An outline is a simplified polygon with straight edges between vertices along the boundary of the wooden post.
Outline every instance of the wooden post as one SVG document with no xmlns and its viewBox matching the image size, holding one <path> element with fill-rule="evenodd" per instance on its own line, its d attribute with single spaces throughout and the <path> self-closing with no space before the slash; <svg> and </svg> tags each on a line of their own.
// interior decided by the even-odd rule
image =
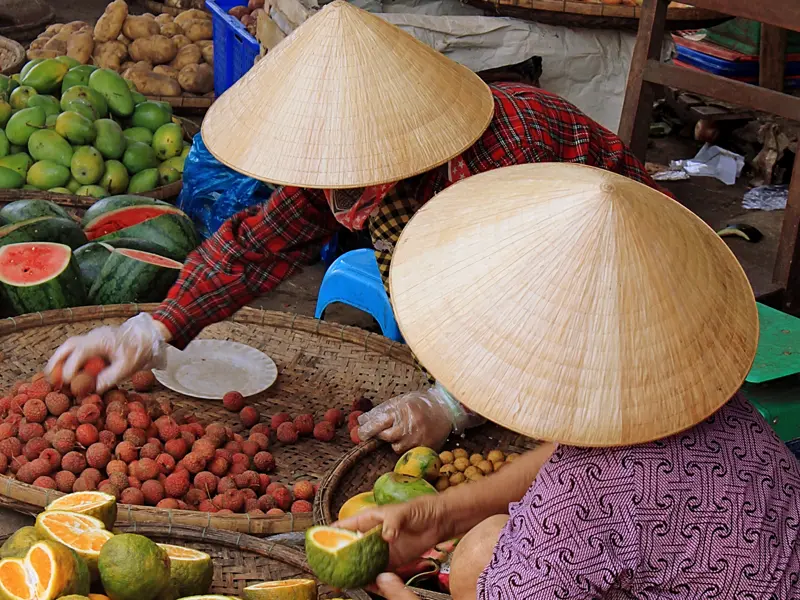
<svg viewBox="0 0 800 600">
<path fill-rule="evenodd" d="M 761 23 L 760 59 L 759 86 L 782 92 L 784 88 L 786 56 L 788 41 L 788 33 L 785 29 Z"/>
<path fill-rule="evenodd" d="M 784 299 L 786 312 L 797 313 L 800 308 L 800 248 L 797 243 L 800 232 L 800 147 L 796 153 L 792 179 L 789 188 L 787 204 L 783 220 L 773 278 L 774 282 L 787 289 Z"/>
</svg>

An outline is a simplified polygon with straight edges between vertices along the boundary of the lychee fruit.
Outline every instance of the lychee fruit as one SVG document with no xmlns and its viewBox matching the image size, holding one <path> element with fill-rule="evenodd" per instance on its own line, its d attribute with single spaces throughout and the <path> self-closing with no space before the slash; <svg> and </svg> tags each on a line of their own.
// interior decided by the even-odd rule
<svg viewBox="0 0 800 600">
<path fill-rule="evenodd" d="M 181 508 L 177 499 L 173 498 L 165 498 L 158 503 L 155 507 L 162 509 L 170 509 L 172 510 Z"/>
<path fill-rule="evenodd" d="M 237 391 L 232 391 L 226 393 L 223 397 L 223 405 L 225 409 L 231 412 L 239 412 L 245 407 L 245 400 L 242 394 Z"/>
<path fill-rule="evenodd" d="M 80 406 L 86 405 L 88 404 L 92 404 L 96 406 L 102 410 L 104 408 L 104 404 L 102 399 L 99 395 L 95 394 L 91 394 L 83 398 L 80 402 Z"/>
<path fill-rule="evenodd" d="M 167 475 L 171 474 L 174 470 L 176 466 L 176 461 L 171 455 L 164 453 L 158 455 L 156 461 L 162 474 Z"/>
<path fill-rule="evenodd" d="M 323 421 L 315 425 L 313 432 L 314 438 L 320 441 L 329 442 L 335 438 L 335 429 L 333 424 L 329 421 Z"/>
<path fill-rule="evenodd" d="M 19 425 L 18 436 L 23 443 L 26 443 L 35 438 L 40 438 L 44 436 L 44 427 L 39 423 L 27 422 Z"/>
<path fill-rule="evenodd" d="M 299 434 L 304 436 L 313 434 L 314 422 L 313 415 L 307 413 L 299 415 L 295 418 L 293 422 Z"/>
<path fill-rule="evenodd" d="M 141 481 L 136 478 L 132 476 L 128 476 L 128 487 L 132 487 L 137 489 L 141 489 L 142 485 Z"/>
<path fill-rule="evenodd" d="M 239 416 L 242 423 L 244 427 L 248 428 L 252 427 L 258 423 L 260 419 L 260 415 L 258 411 L 255 407 L 251 406 L 246 406 L 240 411 Z"/>
<path fill-rule="evenodd" d="M 204 470 L 206 466 L 206 460 L 202 458 L 198 453 L 191 452 L 182 459 L 181 463 L 192 475 L 197 474 Z"/>
<path fill-rule="evenodd" d="M 12 458 L 20 456 L 23 448 L 21 442 L 18 438 L 12 437 L 0 441 L 0 453 L 4 454 L 8 458 Z"/>
<path fill-rule="evenodd" d="M 280 508 L 285 511 L 290 509 L 292 502 L 292 497 L 290 492 L 286 487 L 281 485 L 281 486 L 274 488 L 270 495 L 275 499 L 276 505 Z"/>
<path fill-rule="evenodd" d="M 266 423 L 261 422 L 256 424 L 255 426 L 251 428 L 250 432 L 251 436 L 254 434 L 263 434 L 269 439 L 271 435 L 271 431 L 270 426 Z"/>
<path fill-rule="evenodd" d="M 123 441 L 118 444 L 115 449 L 115 453 L 118 459 L 129 464 L 138 459 L 138 452 L 135 446 L 131 442 Z"/>
<path fill-rule="evenodd" d="M 234 476 L 238 475 L 248 470 L 250 465 L 242 463 L 235 463 L 231 465 L 231 466 L 228 472 L 229 475 Z"/>
<path fill-rule="evenodd" d="M 123 435 L 128 428 L 128 422 L 123 413 L 114 411 L 116 412 L 107 412 L 105 424 L 106 429 L 116 435 Z"/>
<path fill-rule="evenodd" d="M 99 432 L 99 442 L 107 446 L 110 450 L 114 450 L 117 444 L 117 440 L 116 435 L 112 432 L 107 430 L 103 430 Z"/>
<path fill-rule="evenodd" d="M 214 458 L 216 450 L 216 446 L 213 440 L 209 438 L 201 438 L 194 443 L 192 447 L 192 452 L 197 454 L 206 460 L 210 460 Z"/>
<path fill-rule="evenodd" d="M 325 421 L 329 422 L 336 428 L 340 427 L 344 421 L 344 414 L 339 408 L 333 408 L 326 411 L 323 418 Z"/>
<path fill-rule="evenodd" d="M 123 436 L 123 441 L 129 441 L 135 445 L 135 446 L 140 448 L 146 444 L 148 439 L 146 433 L 142 429 L 131 428 L 126 430 Z"/>
<path fill-rule="evenodd" d="M 202 471 L 195 476 L 193 482 L 195 487 L 203 491 L 206 495 L 206 497 L 210 498 L 214 496 L 216 492 L 218 483 L 218 478 L 212 473 L 208 471 Z"/>
<path fill-rule="evenodd" d="M 95 378 L 107 367 L 106 361 L 102 357 L 98 356 L 93 356 L 88 359 L 84 364 L 81 369 L 82 372 L 90 375 Z"/>
<path fill-rule="evenodd" d="M 268 473 L 274 471 L 276 464 L 273 456 L 270 452 L 262 451 L 256 454 L 253 458 L 253 463 L 257 471 L 264 473 Z"/>
<path fill-rule="evenodd" d="M 119 404 L 120 407 L 124 407 L 127 401 L 127 396 L 124 391 L 116 388 L 107 391 L 104 395 L 103 399 L 107 406 L 110 408 L 112 404 L 120 403 Z"/>
<path fill-rule="evenodd" d="M 157 462 L 153 459 L 147 458 L 143 458 L 138 461 L 135 466 L 131 468 L 131 474 L 141 481 L 156 479 L 161 471 Z"/>
<path fill-rule="evenodd" d="M 186 495 L 185 494 L 184 500 L 188 505 L 193 507 L 197 507 L 201 501 L 207 498 L 206 493 L 199 489 L 195 488 L 190 488 Z"/>
<path fill-rule="evenodd" d="M 111 460 L 112 457 L 111 452 L 106 445 L 98 442 L 89 447 L 86 453 L 86 459 L 89 466 L 98 469 L 104 469 Z"/>
<path fill-rule="evenodd" d="M 120 496 L 120 503 L 139 506 L 145 505 L 145 500 L 144 493 L 139 489 L 129 487 L 124 489 Z"/>
<path fill-rule="evenodd" d="M 24 456 L 20 455 L 9 460 L 9 466 L 8 468 L 11 473 L 15 475 L 23 465 L 28 464 L 30 461 Z"/>
<path fill-rule="evenodd" d="M 298 500 L 293 502 L 290 508 L 290 513 L 312 513 L 313 507 L 311 503 L 305 500 Z"/>
<path fill-rule="evenodd" d="M 220 479 L 217 486 L 217 490 L 218 494 L 222 494 L 229 490 L 233 490 L 238 489 L 235 482 L 234 478 L 230 476 Z"/>
<path fill-rule="evenodd" d="M 53 479 L 48 476 L 40 476 L 33 482 L 33 486 L 46 489 L 57 490 L 57 485 L 54 479 Z"/>
<path fill-rule="evenodd" d="M 164 489 L 167 496 L 171 498 L 181 498 L 187 493 L 190 486 L 188 477 L 178 473 L 173 473 L 166 478 Z"/>
<path fill-rule="evenodd" d="M 52 445 L 62 456 L 73 449 L 76 443 L 76 433 L 70 430 L 59 430 L 54 436 Z"/>
<path fill-rule="evenodd" d="M 260 484 L 259 485 L 259 481 L 258 474 L 253 471 L 248 470 L 234 477 L 237 488 L 241 489 L 250 488 L 258 488 Z"/>
<path fill-rule="evenodd" d="M 99 442 L 99 434 L 96 427 L 93 424 L 85 423 L 78 427 L 75 433 L 76 441 L 82 446 L 87 448 L 93 444 Z"/>
<path fill-rule="evenodd" d="M 72 492 L 74 484 L 77 478 L 76 475 L 68 471 L 59 471 L 54 477 L 57 489 L 61 492 L 67 494 Z"/>
<path fill-rule="evenodd" d="M 46 419 L 48 414 L 46 405 L 41 399 L 31 399 L 24 404 L 23 413 L 27 421 L 34 423 L 42 423 Z"/>
<path fill-rule="evenodd" d="M 81 476 L 76 479 L 73 485 L 72 491 L 75 492 L 94 491 L 97 489 L 97 485 L 93 482 Z"/>
<path fill-rule="evenodd" d="M 88 373 L 84 372 L 79 372 L 72 380 L 70 384 L 70 390 L 73 396 L 79 400 L 95 392 L 96 385 L 96 381 L 95 377 Z"/>
<path fill-rule="evenodd" d="M 289 414 L 285 412 L 281 412 L 276 414 L 272 416 L 270 425 L 273 430 L 277 430 L 282 423 L 289 422 L 292 420 Z"/>
<path fill-rule="evenodd" d="M 207 466 L 208 470 L 216 476 L 221 477 L 225 475 L 228 471 L 230 467 L 230 462 L 224 458 L 219 456 L 213 458 Z"/>
<path fill-rule="evenodd" d="M 257 445 L 258 449 L 263 451 L 269 449 L 269 440 L 268 436 L 262 433 L 251 433 L 247 441 L 253 442 Z"/>
<path fill-rule="evenodd" d="M 118 487 L 109 481 L 102 481 L 98 486 L 98 491 L 108 494 L 112 496 L 118 500 L 120 495 L 120 491 Z"/>
<path fill-rule="evenodd" d="M 360 444 L 361 440 L 358 433 L 358 429 L 359 428 L 355 427 L 350 430 L 350 438 L 352 442 L 356 444 Z"/>
<path fill-rule="evenodd" d="M 12 424 L 8 423 L 0 424 L 0 441 L 16 436 L 18 432 L 18 428 L 15 428 Z"/>
<path fill-rule="evenodd" d="M 123 474 L 127 476 L 128 472 L 128 465 L 124 461 L 120 460 L 111 460 L 108 464 L 106 468 L 106 472 L 110 475 L 115 473 L 119 473 Z"/>
<path fill-rule="evenodd" d="M 53 391 L 53 389 L 49 382 L 43 379 L 39 379 L 31 384 L 28 388 L 26 395 L 30 398 L 44 400 L 49 393 Z"/>
<path fill-rule="evenodd" d="M 100 417 L 101 413 L 99 408 L 97 405 L 90 403 L 86 403 L 81 405 L 77 413 L 78 421 L 83 424 L 87 423 L 94 424 Z"/>
<path fill-rule="evenodd" d="M 58 451 L 52 448 L 46 448 L 40 453 L 39 458 L 46 460 L 50 463 L 52 470 L 58 470 L 61 466 L 62 458 Z"/>
<path fill-rule="evenodd" d="M 229 490 L 223 494 L 222 505 L 223 510 L 227 509 L 235 513 L 239 512 L 243 509 L 245 500 L 243 495 L 238 490 Z"/>
<path fill-rule="evenodd" d="M 187 448 L 191 448 L 197 439 L 196 435 L 191 431 L 181 430 L 181 437 L 177 438 L 182 440 L 187 444 Z"/>
<path fill-rule="evenodd" d="M 365 413 L 362 411 L 355 411 L 350 413 L 348 417 L 348 429 L 351 430 L 359 426 L 358 418 Z"/>
<path fill-rule="evenodd" d="M 217 508 L 210 499 L 206 499 L 201 501 L 198 505 L 198 510 L 202 512 L 211 513 L 215 513 L 219 510 Z"/>
<path fill-rule="evenodd" d="M 65 394 L 58 392 L 51 392 L 45 396 L 45 403 L 46 407 L 51 414 L 57 417 L 60 416 L 69 410 L 71 404 L 69 399 Z"/>
<path fill-rule="evenodd" d="M 155 387 L 156 379 L 151 371 L 140 371 L 133 374 L 131 378 L 131 382 L 134 388 L 138 392 L 149 392 Z"/>
<path fill-rule="evenodd" d="M 294 424 L 290 422 L 283 422 L 277 429 L 276 436 L 279 441 L 286 444 L 292 444 L 297 442 L 299 434 Z"/>
<path fill-rule="evenodd" d="M 258 498 L 258 508 L 265 513 L 267 513 L 271 509 L 276 507 L 276 503 L 273 497 L 267 494 L 264 494 Z"/>
<path fill-rule="evenodd" d="M 160 425 L 155 425 L 157 426 L 160 439 L 164 442 L 174 439 L 179 438 L 181 433 L 179 426 L 171 418 L 167 417 L 167 420 Z"/>
<path fill-rule="evenodd" d="M 34 438 L 27 443 L 26 443 L 23 449 L 23 455 L 30 461 L 34 460 L 40 457 L 41 452 L 50 446 L 48 442 L 42 438 Z"/>
<path fill-rule="evenodd" d="M 91 482 L 96 486 L 100 483 L 103 478 L 102 475 L 98 469 L 91 467 L 82 472 L 81 478 L 82 477 Z"/>
<path fill-rule="evenodd" d="M 216 448 L 220 447 L 226 443 L 229 439 L 226 427 L 219 423 L 211 423 L 206 427 L 205 438 L 210 440 L 214 444 Z"/>
<path fill-rule="evenodd" d="M 261 449 L 256 442 L 251 440 L 246 441 L 242 442 L 242 453 L 246 455 L 251 458 L 255 456 Z"/>
<path fill-rule="evenodd" d="M 293 492 L 296 499 L 301 500 L 309 500 L 313 499 L 314 495 L 314 488 L 312 483 L 308 481 L 302 480 L 295 483 L 293 487 Z"/>
<path fill-rule="evenodd" d="M 114 473 L 109 475 L 108 481 L 117 487 L 121 491 L 129 487 L 127 475 L 120 473 Z"/>
<path fill-rule="evenodd" d="M 154 460 L 161 452 L 159 447 L 153 444 L 147 443 L 140 448 L 139 455 L 140 459 L 142 458 L 146 458 Z"/>
<path fill-rule="evenodd" d="M 158 505 L 158 503 L 164 499 L 165 495 L 164 487 L 157 481 L 153 480 L 149 480 L 141 483 L 141 490 L 147 505 L 154 506 Z"/>
<path fill-rule="evenodd" d="M 225 444 L 224 449 L 229 451 L 234 454 L 242 452 L 242 446 L 241 442 L 235 440 L 231 440 Z"/>
<path fill-rule="evenodd" d="M 144 412 L 140 411 L 131 411 L 128 415 L 128 422 L 131 427 L 143 430 L 147 430 L 151 424 L 151 420 L 148 414 Z"/>
</svg>

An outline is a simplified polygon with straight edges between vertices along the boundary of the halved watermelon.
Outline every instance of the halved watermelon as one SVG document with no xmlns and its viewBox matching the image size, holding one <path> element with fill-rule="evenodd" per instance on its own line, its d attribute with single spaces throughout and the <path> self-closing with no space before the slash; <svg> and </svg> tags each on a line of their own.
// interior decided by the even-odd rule
<svg viewBox="0 0 800 600">
<path fill-rule="evenodd" d="M 107 259 L 89 294 L 92 304 L 113 304 L 154 302 L 163 300 L 169 289 L 174 284 L 182 267 L 181 263 L 152 253 L 131 249 L 116 249 Z"/>
<path fill-rule="evenodd" d="M 86 293 L 80 277 L 80 271 L 69 247 L 62 244 L 46 242 L 24 242 L 0 247 L 0 281 L 5 297 L 15 314 L 19 314 L 86 305 Z"/>
<path fill-rule="evenodd" d="M 86 210 L 82 220 L 82 226 L 85 227 L 92 221 L 98 217 L 112 211 L 123 208 L 138 206 L 146 206 L 150 205 L 165 206 L 172 206 L 167 203 L 147 197 L 134 195 L 115 195 L 99 200 Z"/>
<path fill-rule="evenodd" d="M 43 216 L 50 216 L 71 219 L 70 215 L 60 206 L 52 202 L 40 199 L 27 199 L 9 203 L 0 210 L 0 223 L 6 224 L 19 222 Z"/>
<path fill-rule="evenodd" d="M 112 240 L 123 238 L 146 240 L 159 246 L 164 249 L 163 255 L 175 260 L 183 261 L 189 253 L 197 247 L 199 241 L 195 227 L 191 220 L 175 208 L 175 212 L 165 212 L 153 218 L 103 236 L 97 240 L 112 243 Z"/>
<path fill-rule="evenodd" d="M 109 211 L 102 214 L 85 224 L 84 231 L 88 240 L 92 241 L 102 237 L 139 224 L 159 216 L 170 213 L 184 215 L 180 209 L 170 205 L 144 205 L 142 206 L 130 206 Z"/>
<path fill-rule="evenodd" d="M 74 255 L 79 267 L 82 279 L 85 289 L 90 290 L 100 273 L 106 261 L 114 250 L 114 248 L 102 242 L 90 242 L 74 251 Z"/>
<path fill-rule="evenodd" d="M 59 217 L 43 216 L 0 227 L 0 246 L 16 243 L 27 242 L 50 242 L 67 244 L 70 248 L 75 249 L 87 243 L 86 237 L 78 224 L 69 219 Z"/>
</svg>

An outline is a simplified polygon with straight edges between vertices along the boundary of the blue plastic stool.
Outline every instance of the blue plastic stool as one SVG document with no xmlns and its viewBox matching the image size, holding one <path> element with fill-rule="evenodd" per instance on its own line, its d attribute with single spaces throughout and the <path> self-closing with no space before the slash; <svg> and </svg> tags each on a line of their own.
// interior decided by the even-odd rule
<svg viewBox="0 0 800 600">
<path fill-rule="evenodd" d="M 374 251 L 369 249 L 360 249 L 347 252 L 335 260 L 325 274 L 318 296 L 315 317 L 321 320 L 327 307 L 334 302 L 344 303 L 359 309 L 373 316 L 380 326 L 384 336 L 399 342 L 404 341 L 395 320 L 389 299 L 382 282 Z"/>
</svg>

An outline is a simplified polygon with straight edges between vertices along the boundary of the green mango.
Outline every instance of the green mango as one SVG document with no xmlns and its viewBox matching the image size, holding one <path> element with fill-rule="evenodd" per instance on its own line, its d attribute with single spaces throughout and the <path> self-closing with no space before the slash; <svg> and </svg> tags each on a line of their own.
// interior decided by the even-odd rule
<svg viewBox="0 0 800 600">
<path fill-rule="evenodd" d="M 18 79 L 14 79 L 14 75 L 9 81 L 9 84 L 8 93 L 10 97 L 10 93 L 14 90 L 20 86 Z"/>
<path fill-rule="evenodd" d="M 104 169 L 104 161 L 100 152 L 95 148 L 91 146 L 80 146 L 73 154 L 71 164 L 71 169 L 72 177 L 83 185 L 88 185 L 93 184 L 99 181 L 103 175 Z"/>
<path fill-rule="evenodd" d="M 71 57 L 67 56 L 60 56 L 55 58 L 55 60 L 63 63 L 67 65 L 70 70 L 81 65 L 81 63 L 75 59 Z"/>
<path fill-rule="evenodd" d="M 131 91 L 125 81 L 119 74 L 112 70 L 108 69 L 98 69 L 91 74 L 89 80 L 89 87 L 103 96 L 107 102 L 109 110 L 114 116 L 124 118 L 132 115 L 135 107 L 134 102 L 131 96 Z"/>
<path fill-rule="evenodd" d="M 168 102 L 164 101 L 153 101 L 158 105 L 159 105 L 167 111 L 167 112 L 170 116 L 170 119 L 173 115 L 173 109 L 172 105 Z"/>
<path fill-rule="evenodd" d="M 0 100 L 0 127 L 5 127 L 7 123 L 13 112 L 13 108 L 11 106 L 8 102 L 4 100 Z"/>
<path fill-rule="evenodd" d="M 1 128 L 0 130 L 0 158 L 7 156 L 10 152 L 10 143 L 9 143 L 5 133 Z"/>
<path fill-rule="evenodd" d="M 189 154 L 191 150 L 192 146 L 191 144 L 185 144 L 182 151 L 180 155 L 180 157 L 185 159 Z"/>
<path fill-rule="evenodd" d="M 14 153 L 0 159 L 0 166 L 13 170 L 20 174 L 24 179 L 27 175 L 27 172 L 34 162 L 28 154 L 24 152 L 17 153 Z"/>
<path fill-rule="evenodd" d="M 129 183 L 129 176 L 126 167 L 120 162 L 116 160 L 106 160 L 104 173 L 98 184 L 107 190 L 112 195 L 117 195 L 122 194 L 127 190 Z"/>
<path fill-rule="evenodd" d="M 159 186 L 167 185 L 178 181 L 182 178 L 182 174 L 175 169 L 163 163 L 158 167 L 159 181 Z"/>
<path fill-rule="evenodd" d="M 42 107 L 45 112 L 46 116 L 57 115 L 61 112 L 61 108 L 58 99 L 50 95 L 38 94 L 29 98 L 27 106 L 29 108 L 36 106 Z"/>
<path fill-rule="evenodd" d="M 121 160 L 130 173 L 135 174 L 143 170 L 157 167 L 159 163 L 152 147 L 139 142 L 131 142 L 127 147 Z"/>
<path fill-rule="evenodd" d="M 172 168 L 176 170 L 182 174 L 184 170 L 185 157 L 179 156 L 168 159 L 161 164 L 168 168 Z"/>
<path fill-rule="evenodd" d="M 84 185 L 79 188 L 75 193 L 76 195 L 81 196 L 89 196 L 100 199 L 109 196 L 108 192 L 102 187 L 98 185 Z"/>
<path fill-rule="evenodd" d="M 73 194 L 82 186 L 74 177 L 70 177 L 70 179 L 67 183 L 65 187 Z"/>
<path fill-rule="evenodd" d="M 12 91 L 9 97 L 9 102 L 14 110 L 20 110 L 26 108 L 31 97 L 39 93 L 32 87 L 28 86 L 20 86 Z"/>
<path fill-rule="evenodd" d="M 32 134 L 28 141 L 28 148 L 29 154 L 34 160 L 39 161 L 48 160 L 68 168 L 70 167 L 73 154 L 73 150 L 68 141 L 54 131 L 45 129 L 37 131 Z"/>
<path fill-rule="evenodd" d="M 135 105 L 137 105 L 143 102 L 147 102 L 147 97 L 137 91 L 136 90 L 132 90 L 131 95 Z"/>
<path fill-rule="evenodd" d="M 33 164 L 28 171 L 26 179 L 28 184 L 36 187 L 41 190 L 64 186 L 68 181 L 70 176 L 70 171 L 68 168 L 48 160 L 42 160 Z"/>
<path fill-rule="evenodd" d="M 94 145 L 106 159 L 120 159 L 126 151 L 127 141 L 119 124 L 111 119 L 100 119 L 94 122 L 97 133 Z"/>
<path fill-rule="evenodd" d="M 92 144 L 97 136 L 97 131 L 94 123 L 84 116 L 74 111 L 65 111 L 58 116 L 55 125 L 55 130 L 58 134 L 67 139 L 70 143 L 80 145 Z"/>
<path fill-rule="evenodd" d="M 131 127 L 123 131 L 124 136 L 130 141 L 134 141 L 152 145 L 153 137 L 154 134 L 149 129 L 142 127 Z"/>
<path fill-rule="evenodd" d="M 45 122 L 45 126 L 47 129 L 54 130 L 55 128 L 55 124 L 58 117 L 58 115 L 48 115 Z"/>
<path fill-rule="evenodd" d="M 20 81 L 23 86 L 31 86 L 38 92 L 42 94 L 48 94 L 59 89 L 63 79 L 69 70 L 69 66 L 63 62 L 53 59 L 47 59 L 31 68 L 21 77 Z"/>
<path fill-rule="evenodd" d="M 108 114 L 108 106 L 104 97 L 95 90 L 85 85 L 75 85 L 66 90 L 61 98 L 61 106 L 63 110 L 67 110 L 67 104 L 79 99 L 89 103 L 92 107 L 99 118 L 105 118 Z"/>
<path fill-rule="evenodd" d="M 147 101 L 136 105 L 131 120 L 132 127 L 143 127 L 154 133 L 157 129 L 163 125 L 171 122 L 171 113 L 164 107 L 163 103 L 152 101 Z"/>
<path fill-rule="evenodd" d="M 61 90 L 62 95 L 70 88 L 79 85 L 88 86 L 90 74 L 99 68 L 93 65 L 80 65 L 69 70 L 62 81 Z"/>
<path fill-rule="evenodd" d="M 127 191 L 130 194 L 138 194 L 150 191 L 158 187 L 158 170 L 155 168 L 149 168 L 141 171 L 132 176 L 129 183 Z"/>
<path fill-rule="evenodd" d="M 72 193 L 68 188 L 64 187 L 56 187 L 48 190 L 47 189 L 48 192 L 57 193 L 68 194 L 72 194 Z"/>
<path fill-rule="evenodd" d="M 178 156 L 183 149 L 183 132 L 179 124 L 169 123 L 158 128 L 153 136 L 152 146 L 158 159 L 163 161 Z"/>
<path fill-rule="evenodd" d="M 19 74 L 17 74 L 17 79 L 18 81 L 25 77 L 30 70 L 37 65 L 41 63 L 46 59 L 41 58 L 37 58 L 29 61 L 23 66 Z"/>
<path fill-rule="evenodd" d="M 17 189 L 22 187 L 25 181 L 24 177 L 17 172 L 13 170 L 0 166 L 0 189 Z"/>
<path fill-rule="evenodd" d="M 71 111 L 76 112 L 90 121 L 93 122 L 98 118 L 94 108 L 87 102 L 80 100 L 75 100 L 68 103 L 62 109 L 66 112 Z"/>
<path fill-rule="evenodd" d="M 10 93 L 10 78 L 6 75 L 0 74 L 0 97 L 7 98 Z"/>
<path fill-rule="evenodd" d="M 12 144 L 10 146 L 9 154 L 11 155 L 23 153 L 26 153 L 27 147 L 28 146 L 23 146 Z"/>
<path fill-rule="evenodd" d="M 36 191 L 41 191 L 39 190 L 41 189 L 34 185 L 30 184 L 24 184 L 21 189 L 25 190 Z"/>
<path fill-rule="evenodd" d="M 435 487 L 425 480 L 411 476 L 398 474 L 393 472 L 389 472 L 381 476 L 375 483 L 373 489 L 374 496 L 378 505 L 396 504 L 406 502 L 418 497 L 425 495 L 434 495 L 438 493 Z"/>
<path fill-rule="evenodd" d="M 40 107 L 33 107 L 20 110 L 12 115 L 7 124 L 5 129 L 9 142 L 23 146 L 27 145 L 29 137 L 37 130 L 45 127 L 46 116 L 44 110 Z"/>
</svg>

